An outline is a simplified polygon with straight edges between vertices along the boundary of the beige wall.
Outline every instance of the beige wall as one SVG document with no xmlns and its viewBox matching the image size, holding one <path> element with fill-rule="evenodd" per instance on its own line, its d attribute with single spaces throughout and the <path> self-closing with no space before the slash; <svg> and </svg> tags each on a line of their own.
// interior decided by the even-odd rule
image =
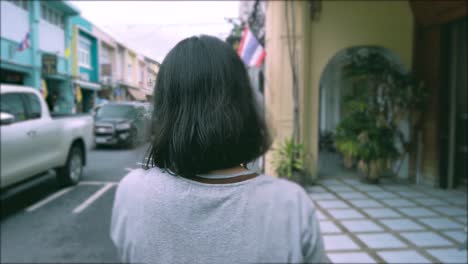
<svg viewBox="0 0 468 264">
<path fill-rule="evenodd" d="M 411 68 L 413 32 L 413 18 L 408 1 L 321 1 L 321 10 L 314 22 L 310 17 L 310 11 L 309 2 L 298 0 L 295 4 L 296 35 L 299 60 L 299 74 L 301 93 L 301 133 L 308 157 L 306 165 L 312 176 L 316 176 L 316 167 L 318 156 L 319 95 L 319 81 L 322 73 L 327 63 L 337 52 L 348 47 L 363 45 L 376 45 L 386 47 L 395 53 L 407 67 Z M 267 117 L 277 142 L 291 135 L 292 121 L 292 88 L 291 73 L 288 56 L 285 23 L 285 3 L 281 1 L 273 1 L 267 3 L 266 26 L 266 81 L 265 98 Z M 274 175 L 271 152 L 267 156 L 266 172 Z"/>
</svg>

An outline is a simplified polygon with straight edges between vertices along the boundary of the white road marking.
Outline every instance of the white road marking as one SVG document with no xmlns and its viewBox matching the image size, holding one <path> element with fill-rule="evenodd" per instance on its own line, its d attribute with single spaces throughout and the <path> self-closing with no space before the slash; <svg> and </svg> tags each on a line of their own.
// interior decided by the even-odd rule
<svg viewBox="0 0 468 264">
<path fill-rule="evenodd" d="M 109 183 L 116 184 L 119 182 L 105 181 L 82 181 L 78 183 L 80 184 L 78 185 L 104 185 Z"/>
<path fill-rule="evenodd" d="M 65 194 L 74 188 L 74 186 L 72 186 L 61 190 L 55 193 L 32 205 L 25 209 L 28 212 L 30 212 L 35 210 L 54 200 L 59 197 Z"/>
<path fill-rule="evenodd" d="M 130 172 L 136 169 L 130 168 L 125 168 L 125 170 Z"/>
<path fill-rule="evenodd" d="M 144 163 L 139 162 L 135 163 L 138 165 L 142 165 L 146 166 L 146 164 Z"/>
<path fill-rule="evenodd" d="M 95 201 L 107 191 L 115 185 L 114 183 L 107 183 L 107 184 L 97 191 L 91 196 L 81 204 L 74 209 L 73 212 L 75 214 L 82 212 L 85 209 Z"/>
</svg>

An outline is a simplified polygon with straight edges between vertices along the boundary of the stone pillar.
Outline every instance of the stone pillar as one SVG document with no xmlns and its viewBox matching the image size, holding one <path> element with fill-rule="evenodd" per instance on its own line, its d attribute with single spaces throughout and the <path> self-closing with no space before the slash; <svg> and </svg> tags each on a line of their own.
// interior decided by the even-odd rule
<svg viewBox="0 0 468 264">
<path fill-rule="evenodd" d="M 266 42 L 265 91 L 265 101 L 266 117 L 274 140 L 273 149 L 277 147 L 287 138 L 292 137 L 293 121 L 293 87 L 291 61 L 288 45 L 295 45 L 296 51 L 296 71 L 298 79 L 301 132 L 301 142 L 304 143 L 307 157 L 305 161 L 306 169 L 312 176 L 316 175 L 317 144 L 310 140 L 312 134 L 319 134 L 312 128 L 318 125 L 309 120 L 318 120 L 318 105 L 312 110 L 316 112 L 310 112 L 308 106 L 310 93 L 308 76 L 309 68 L 310 22 L 310 10 L 308 1 L 272 1 L 267 3 L 266 10 Z M 267 174 L 276 176 L 274 161 L 274 150 L 267 152 L 265 168 Z M 286 10 L 289 10 L 289 31 L 286 25 Z M 293 33 L 293 22 L 295 31 Z M 313 114 L 317 116 L 312 119 Z"/>
</svg>

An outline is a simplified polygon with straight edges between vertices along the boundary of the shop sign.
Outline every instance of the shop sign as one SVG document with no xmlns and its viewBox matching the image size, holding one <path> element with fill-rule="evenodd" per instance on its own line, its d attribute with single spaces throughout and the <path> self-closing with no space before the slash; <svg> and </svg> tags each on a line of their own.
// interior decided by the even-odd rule
<svg viewBox="0 0 468 264">
<path fill-rule="evenodd" d="M 47 75 L 52 75 L 57 74 L 57 56 L 52 54 L 42 54 L 42 74 Z"/>
</svg>

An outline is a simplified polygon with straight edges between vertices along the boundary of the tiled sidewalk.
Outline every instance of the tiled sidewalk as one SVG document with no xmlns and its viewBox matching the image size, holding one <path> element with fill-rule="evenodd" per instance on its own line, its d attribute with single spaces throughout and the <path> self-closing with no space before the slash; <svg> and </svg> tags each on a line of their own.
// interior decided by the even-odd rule
<svg viewBox="0 0 468 264">
<path fill-rule="evenodd" d="M 319 181 L 317 186 L 306 187 L 318 210 L 318 216 L 327 252 L 331 261 L 337 263 L 467 263 L 467 196 L 466 192 L 456 191 L 447 191 L 424 186 L 417 186 L 405 184 L 387 183 L 376 185 L 371 185 L 360 182 L 356 177 L 328 178 Z"/>
</svg>

